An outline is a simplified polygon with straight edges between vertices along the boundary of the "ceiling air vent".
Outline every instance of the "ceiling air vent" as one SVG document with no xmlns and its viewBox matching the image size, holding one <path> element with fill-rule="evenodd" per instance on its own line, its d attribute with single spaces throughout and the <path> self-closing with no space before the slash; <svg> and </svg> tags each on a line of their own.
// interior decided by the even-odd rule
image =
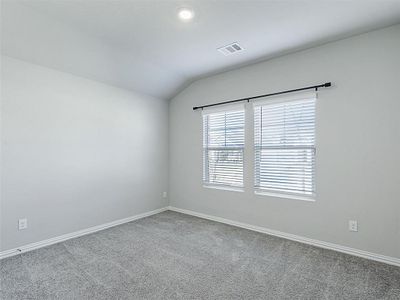
<svg viewBox="0 0 400 300">
<path fill-rule="evenodd" d="M 226 56 L 240 52 L 244 50 L 239 44 L 235 42 L 235 43 L 230 44 L 219 48 L 217 48 L 217 50 Z"/>
</svg>

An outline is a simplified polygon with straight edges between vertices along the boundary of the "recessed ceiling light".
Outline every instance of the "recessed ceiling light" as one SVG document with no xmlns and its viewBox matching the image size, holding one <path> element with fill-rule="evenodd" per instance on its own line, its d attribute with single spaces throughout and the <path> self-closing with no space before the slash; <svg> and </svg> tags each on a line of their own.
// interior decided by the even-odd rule
<svg viewBox="0 0 400 300">
<path fill-rule="evenodd" d="M 183 21 L 187 21 L 191 20 L 194 16 L 194 13 L 192 9 L 186 8 L 180 8 L 178 11 L 178 17 Z"/>
</svg>

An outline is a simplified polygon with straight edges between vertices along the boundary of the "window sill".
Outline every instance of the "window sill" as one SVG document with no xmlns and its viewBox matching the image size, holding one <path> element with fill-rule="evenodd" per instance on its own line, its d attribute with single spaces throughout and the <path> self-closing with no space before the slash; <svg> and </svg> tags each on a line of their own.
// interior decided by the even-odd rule
<svg viewBox="0 0 400 300">
<path fill-rule="evenodd" d="M 204 184 L 203 186 L 204 188 L 215 189 L 229 191 L 240 192 L 244 192 L 244 189 L 240 187 L 221 186 L 217 185 L 206 185 Z"/>
<path fill-rule="evenodd" d="M 265 196 L 269 196 L 274 197 L 288 199 L 298 200 L 310 202 L 315 202 L 315 196 L 305 196 L 289 194 L 273 192 L 260 190 L 256 190 L 254 193 L 257 195 Z"/>
</svg>

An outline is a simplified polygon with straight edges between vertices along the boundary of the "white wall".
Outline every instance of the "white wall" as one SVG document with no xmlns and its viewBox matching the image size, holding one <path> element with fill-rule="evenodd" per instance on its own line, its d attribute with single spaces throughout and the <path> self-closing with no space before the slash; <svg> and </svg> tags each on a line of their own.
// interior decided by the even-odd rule
<svg viewBox="0 0 400 300">
<path fill-rule="evenodd" d="M 350 247 L 384 255 L 400 258 L 400 104 L 400 25 L 347 39 L 203 79 L 194 83 L 173 99 L 170 104 L 170 205 L 199 212 Z M 250 109 L 246 115 L 245 193 L 202 188 L 202 120 L 200 111 L 192 111 L 193 106 L 327 82 L 332 80 L 334 87 L 320 91 L 317 106 L 317 153 L 316 178 L 317 200 L 313 202 L 254 195 L 252 187 L 253 183 L 252 116 Z M 348 232 L 348 220 L 359 220 L 359 233 Z"/>
<path fill-rule="evenodd" d="M 2 55 L 1 78 L 1 127 L 1 169 L 2 173 L 1 188 L 1 250 L 5 250 L 156 209 L 167 205 L 167 199 L 162 199 L 162 192 L 167 190 L 168 144 L 168 102 L 128 91 L 11 58 Z M 28 217 L 28 230 L 17 231 L 17 219 Z"/>
</svg>

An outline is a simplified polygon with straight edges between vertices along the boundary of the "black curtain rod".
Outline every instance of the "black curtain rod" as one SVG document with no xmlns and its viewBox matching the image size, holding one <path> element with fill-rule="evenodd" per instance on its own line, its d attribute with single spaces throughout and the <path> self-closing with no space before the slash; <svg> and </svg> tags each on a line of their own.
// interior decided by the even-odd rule
<svg viewBox="0 0 400 300">
<path fill-rule="evenodd" d="M 331 82 L 326 82 L 326 83 L 318 85 L 311 86 L 300 88 L 289 90 L 272 93 L 249 97 L 243 98 L 227 101 L 211 104 L 195 107 L 193 107 L 193 110 L 203 109 L 203 108 L 215 106 L 232 103 L 243 101 L 249 101 L 254 99 L 266 97 L 283 94 L 289 93 L 306 90 L 313 89 L 318 90 L 318 88 L 326 87 L 330 87 L 331 86 Z"/>
</svg>

